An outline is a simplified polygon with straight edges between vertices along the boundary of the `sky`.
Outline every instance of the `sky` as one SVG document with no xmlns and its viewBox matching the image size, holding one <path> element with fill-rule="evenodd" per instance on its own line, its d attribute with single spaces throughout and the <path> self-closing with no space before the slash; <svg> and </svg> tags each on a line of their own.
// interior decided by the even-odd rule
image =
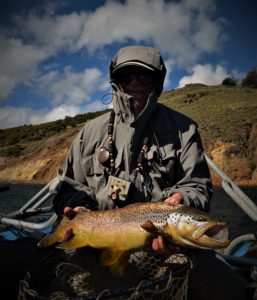
<svg viewBox="0 0 257 300">
<path fill-rule="evenodd" d="M 108 67 L 119 48 L 131 45 L 155 46 L 162 54 L 167 68 L 164 90 L 179 89 L 189 83 L 201 83 L 209 85 L 219 85 L 225 77 L 230 76 L 240 81 L 250 70 L 257 66 L 257 0 L 129 0 L 123 1 L 105 0 L 0 0 L 0 129 L 20 126 L 26 124 L 39 124 L 75 115 L 109 108 L 110 92 Z"/>
</svg>

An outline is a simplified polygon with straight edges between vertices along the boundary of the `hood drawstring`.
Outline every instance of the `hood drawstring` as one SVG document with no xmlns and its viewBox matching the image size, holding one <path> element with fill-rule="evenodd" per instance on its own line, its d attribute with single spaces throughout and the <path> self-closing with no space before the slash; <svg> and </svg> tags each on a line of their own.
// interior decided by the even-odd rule
<svg viewBox="0 0 257 300">
<path fill-rule="evenodd" d="M 163 158 L 165 158 L 165 154 L 164 152 L 164 156 L 162 154 L 160 149 L 160 145 L 156 134 L 153 127 L 152 118 L 150 121 L 151 131 L 153 135 L 154 139 L 156 143 L 157 149 L 157 159 L 159 160 L 159 164 L 160 168 L 162 166 L 162 162 Z"/>
</svg>

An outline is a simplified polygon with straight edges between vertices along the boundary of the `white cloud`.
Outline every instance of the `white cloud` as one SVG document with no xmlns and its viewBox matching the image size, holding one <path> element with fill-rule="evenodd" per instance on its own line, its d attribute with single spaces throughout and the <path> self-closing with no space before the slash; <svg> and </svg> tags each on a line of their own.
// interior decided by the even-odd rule
<svg viewBox="0 0 257 300">
<path fill-rule="evenodd" d="M 103 103 L 101 100 L 96 100 L 98 101 L 92 101 L 92 102 L 88 104 L 83 107 L 83 111 L 84 113 L 89 112 L 100 111 L 104 110 L 109 109 L 108 105 L 104 104 Z"/>
<path fill-rule="evenodd" d="M 29 123 L 32 124 L 39 124 L 56 120 L 65 118 L 67 116 L 74 116 L 79 113 L 80 113 L 80 109 L 78 106 L 68 105 L 61 105 L 57 107 L 56 107 L 49 111 L 48 112 L 44 111 L 34 111 L 32 115 L 28 117 Z"/>
<path fill-rule="evenodd" d="M 170 75 L 172 72 L 172 68 L 174 67 L 175 63 L 175 61 L 171 58 L 166 60 L 165 61 L 165 65 L 167 70 L 165 79 L 164 84 L 164 88 L 167 88 L 170 84 Z"/>
<path fill-rule="evenodd" d="M 48 111 L 46 109 L 38 110 L 33 110 L 30 108 L 25 107 L 21 107 L 5 106 L 1 108 L 0 113 L 0 129 L 15 127 L 26 124 L 40 124 L 65 118 L 67 115 L 72 117 L 76 115 L 94 111 L 100 111 L 108 108 L 100 101 L 95 101 L 84 105 L 69 105 L 63 104 L 59 106 L 55 107 Z"/>
<path fill-rule="evenodd" d="M 209 64 L 202 65 L 198 64 L 191 68 L 190 71 L 192 74 L 188 76 L 184 76 L 179 82 L 179 86 L 177 87 L 183 87 L 187 84 L 194 83 L 200 83 L 208 85 L 214 85 L 221 84 L 224 78 L 228 77 L 229 76 L 225 68 L 221 65 L 213 66 Z"/>
<path fill-rule="evenodd" d="M 26 40 L 31 40 L 37 45 L 44 48 L 51 55 L 59 51 L 63 50 L 68 52 L 72 52 L 78 50 L 75 46 L 79 37 L 85 21 L 86 21 L 87 15 L 85 12 L 80 14 L 74 12 L 69 14 L 63 15 L 55 15 L 51 14 L 37 15 L 36 13 L 32 13 L 26 16 L 16 16 L 14 19 L 16 26 L 18 26 L 20 35 Z"/>
<path fill-rule="evenodd" d="M 19 82 L 27 80 L 32 78 L 36 73 L 39 62 L 46 58 L 47 54 L 41 49 L 36 46 L 32 45 L 24 44 L 22 40 L 18 39 L 8 38 L 0 34 L 0 100 L 7 98 L 11 94 L 12 90 L 16 87 Z"/>
<path fill-rule="evenodd" d="M 28 115 L 29 117 L 32 113 L 32 110 L 29 108 L 19 108 L 11 106 L 4 106 L 6 107 L 1 107 L 0 114 L 0 128 L 2 129 L 6 128 L 15 127 L 19 125 L 27 124 L 28 120 Z"/>
<path fill-rule="evenodd" d="M 0 36 L 0 101 L 8 98 L 18 84 L 31 80 L 39 74 L 40 63 L 57 54 L 61 51 L 71 52 L 75 52 L 74 46 L 80 33 L 86 13 L 80 15 L 73 13 L 61 16 L 47 15 L 39 16 L 34 13 L 13 17 L 14 27 L 8 30 L 2 26 Z"/>
<path fill-rule="evenodd" d="M 14 27 L 9 30 L 1 28 L 6 35 L 1 37 L 0 56 L 1 73 L 0 82 L 0 99 L 7 98 L 17 85 L 36 76 L 41 63 L 62 52 L 73 53 L 85 48 L 92 54 L 97 50 L 101 50 L 105 46 L 117 42 L 121 43 L 131 40 L 135 43 L 152 43 L 170 58 L 174 59 L 177 64 L 187 66 L 196 63 L 201 55 L 205 53 L 211 53 L 218 50 L 222 36 L 222 24 L 219 20 L 212 17 L 215 10 L 215 0 L 184 0 L 173 2 L 166 2 L 162 0 L 128 0 L 123 3 L 109 0 L 94 11 L 72 12 L 68 14 L 56 15 L 53 8 L 43 10 L 40 14 L 34 11 L 18 16 L 12 16 Z M 82 98 L 81 90 L 76 90 L 73 96 L 78 99 Z"/>
<path fill-rule="evenodd" d="M 0 108 L 0 128 L 17 126 L 21 124 L 38 123 L 46 122 L 83 112 L 99 110 L 106 108 L 99 102 L 91 101 L 96 91 L 104 92 L 110 87 L 104 74 L 96 67 L 99 60 L 105 60 L 105 71 L 111 59 L 104 47 L 113 43 L 126 44 L 129 40 L 133 44 L 139 44 L 143 43 L 156 46 L 166 57 L 167 74 L 164 86 L 170 86 L 169 76 L 173 68 L 190 67 L 195 66 L 190 69 L 191 75 L 181 79 L 180 86 L 190 81 L 212 84 L 219 83 L 225 77 L 226 71 L 222 66 L 213 67 L 209 65 L 200 66 L 199 61 L 201 55 L 219 51 L 220 43 L 224 39 L 221 20 L 214 18 L 216 0 L 184 0 L 168 2 L 161 0 L 129 0 L 121 2 L 109 0 L 94 11 L 86 11 L 57 14 L 56 7 L 48 4 L 39 14 L 35 9 L 18 16 L 12 16 L 12 22 L 8 28 L 1 25 L 0 30 L 0 100 L 8 99 L 12 92 L 21 84 L 28 83 L 27 86 L 44 93 L 45 97 L 50 103 L 51 109 L 38 111 L 25 107 L 16 108 L 9 105 Z M 63 62 L 54 58 L 60 58 L 62 54 L 76 54 L 82 50 L 85 54 L 82 59 L 85 64 L 85 71 L 78 71 L 71 67 L 66 67 L 63 72 L 58 68 Z M 87 68 L 88 53 L 96 59 L 95 67 Z"/>
<path fill-rule="evenodd" d="M 103 91 L 107 90 L 109 86 L 108 81 L 104 77 L 102 73 L 99 69 L 95 68 L 85 69 L 85 72 L 74 72 L 71 67 L 66 67 L 63 73 L 59 71 L 52 71 L 40 77 L 37 81 L 41 91 L 50 98 L 53 105 L 60 105 L 61 103 L 72 104 L 80 104 L 91 99 L 92 94 L 97 91 Z"/>
<path fill-rule="evenodd" d="M 104 6 L 100 7 L 94 12 L 88 15 L 84 23 L 84 28 L 78 42 L 78 48 L 85 47 L 91 52 L 95 51 L 97 48 L 117 42 L 125 41 L 131 39 L 138 43 L 142 41 L 152 41 L 157 47 L 166 52 L 171 56 L 177 58 L 178 63 L 183 64 L 191 63 L 196 61 L 202 53 L 209 53 L 217 50 L 221 34 L 221 24 L 219 20 L 212 20 L 212 14 L 215 7 L 215 1 L 209 0 L 185 1 L 167 3 L 163 1 L 149 0 L 130 0 L 123 4 L 113 1 L 107 1 Z M 122 21 L 117 24 L 117 18 Z M 96 32 L 96 28 L 102 29 Z"/>
<path fill-rule="evenodd" d="M 61 119 L 67 116 L 75 116 L 76 114 L 90 112 L 99 110 L 103 110 L 108 107 L 100 101 L 90 101 L 92 93 L 96 91 L 106 91 L 110 86 L 99 69 L 95 68 L 87 69 L 83 72 L 79 73 L 73 72 L 72 68 L 66 67 L 63 73 L 59 71 L 51 71 L 37 79 L 37 83 L 45 97 L 49 96 L 52 107 L 49 109 L 33 110 L 27 107 L 15 107 L 8 105 L 1 107 L 0 114 L 0 128 L 5 128 L 14 127 L 25 124 L 39 124 L 56 120 Z"/>
</svg>

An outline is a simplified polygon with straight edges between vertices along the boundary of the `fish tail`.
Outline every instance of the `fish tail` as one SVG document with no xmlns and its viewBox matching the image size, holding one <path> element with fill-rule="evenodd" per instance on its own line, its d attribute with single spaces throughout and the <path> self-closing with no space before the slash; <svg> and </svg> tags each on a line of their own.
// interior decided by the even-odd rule
<svg viewBox="0 0 257 300">
<path fill-rule="evenodd" d="M 45 236 L 38 242 L 37 246 L 40 248 L 47 247 L 58 243 L 61 237 L 55 232 L 50 234 L 49 234 Z"/>
<path fill-rule="evenodd" d="M 37 246 L 41 248 L 50 246 L 61 242 L 65 234 L 66 229 L 68 228 L 68 224 L 70 220 L 66 217 L 64 217 L 57 227 L 54 232 L 51 233 L 46 235 L 41 239 L 39 241 L 37 245 Z"/>
</svg>

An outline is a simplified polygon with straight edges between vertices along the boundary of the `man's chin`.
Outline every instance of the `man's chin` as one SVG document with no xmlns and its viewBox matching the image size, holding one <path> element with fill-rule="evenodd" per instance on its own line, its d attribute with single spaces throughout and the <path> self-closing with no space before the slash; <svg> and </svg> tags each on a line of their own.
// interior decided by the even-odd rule
<svg viewBox="0 0 257 300">
<path fill-rule="evenodd" d="M 136 102 L 145 103 L 147 102 L 147 98 L 144 96 L 146 95 L 138 94 L 133 93 L 133 95 L 131 95 L 135 100 Z"/>
</svg>

